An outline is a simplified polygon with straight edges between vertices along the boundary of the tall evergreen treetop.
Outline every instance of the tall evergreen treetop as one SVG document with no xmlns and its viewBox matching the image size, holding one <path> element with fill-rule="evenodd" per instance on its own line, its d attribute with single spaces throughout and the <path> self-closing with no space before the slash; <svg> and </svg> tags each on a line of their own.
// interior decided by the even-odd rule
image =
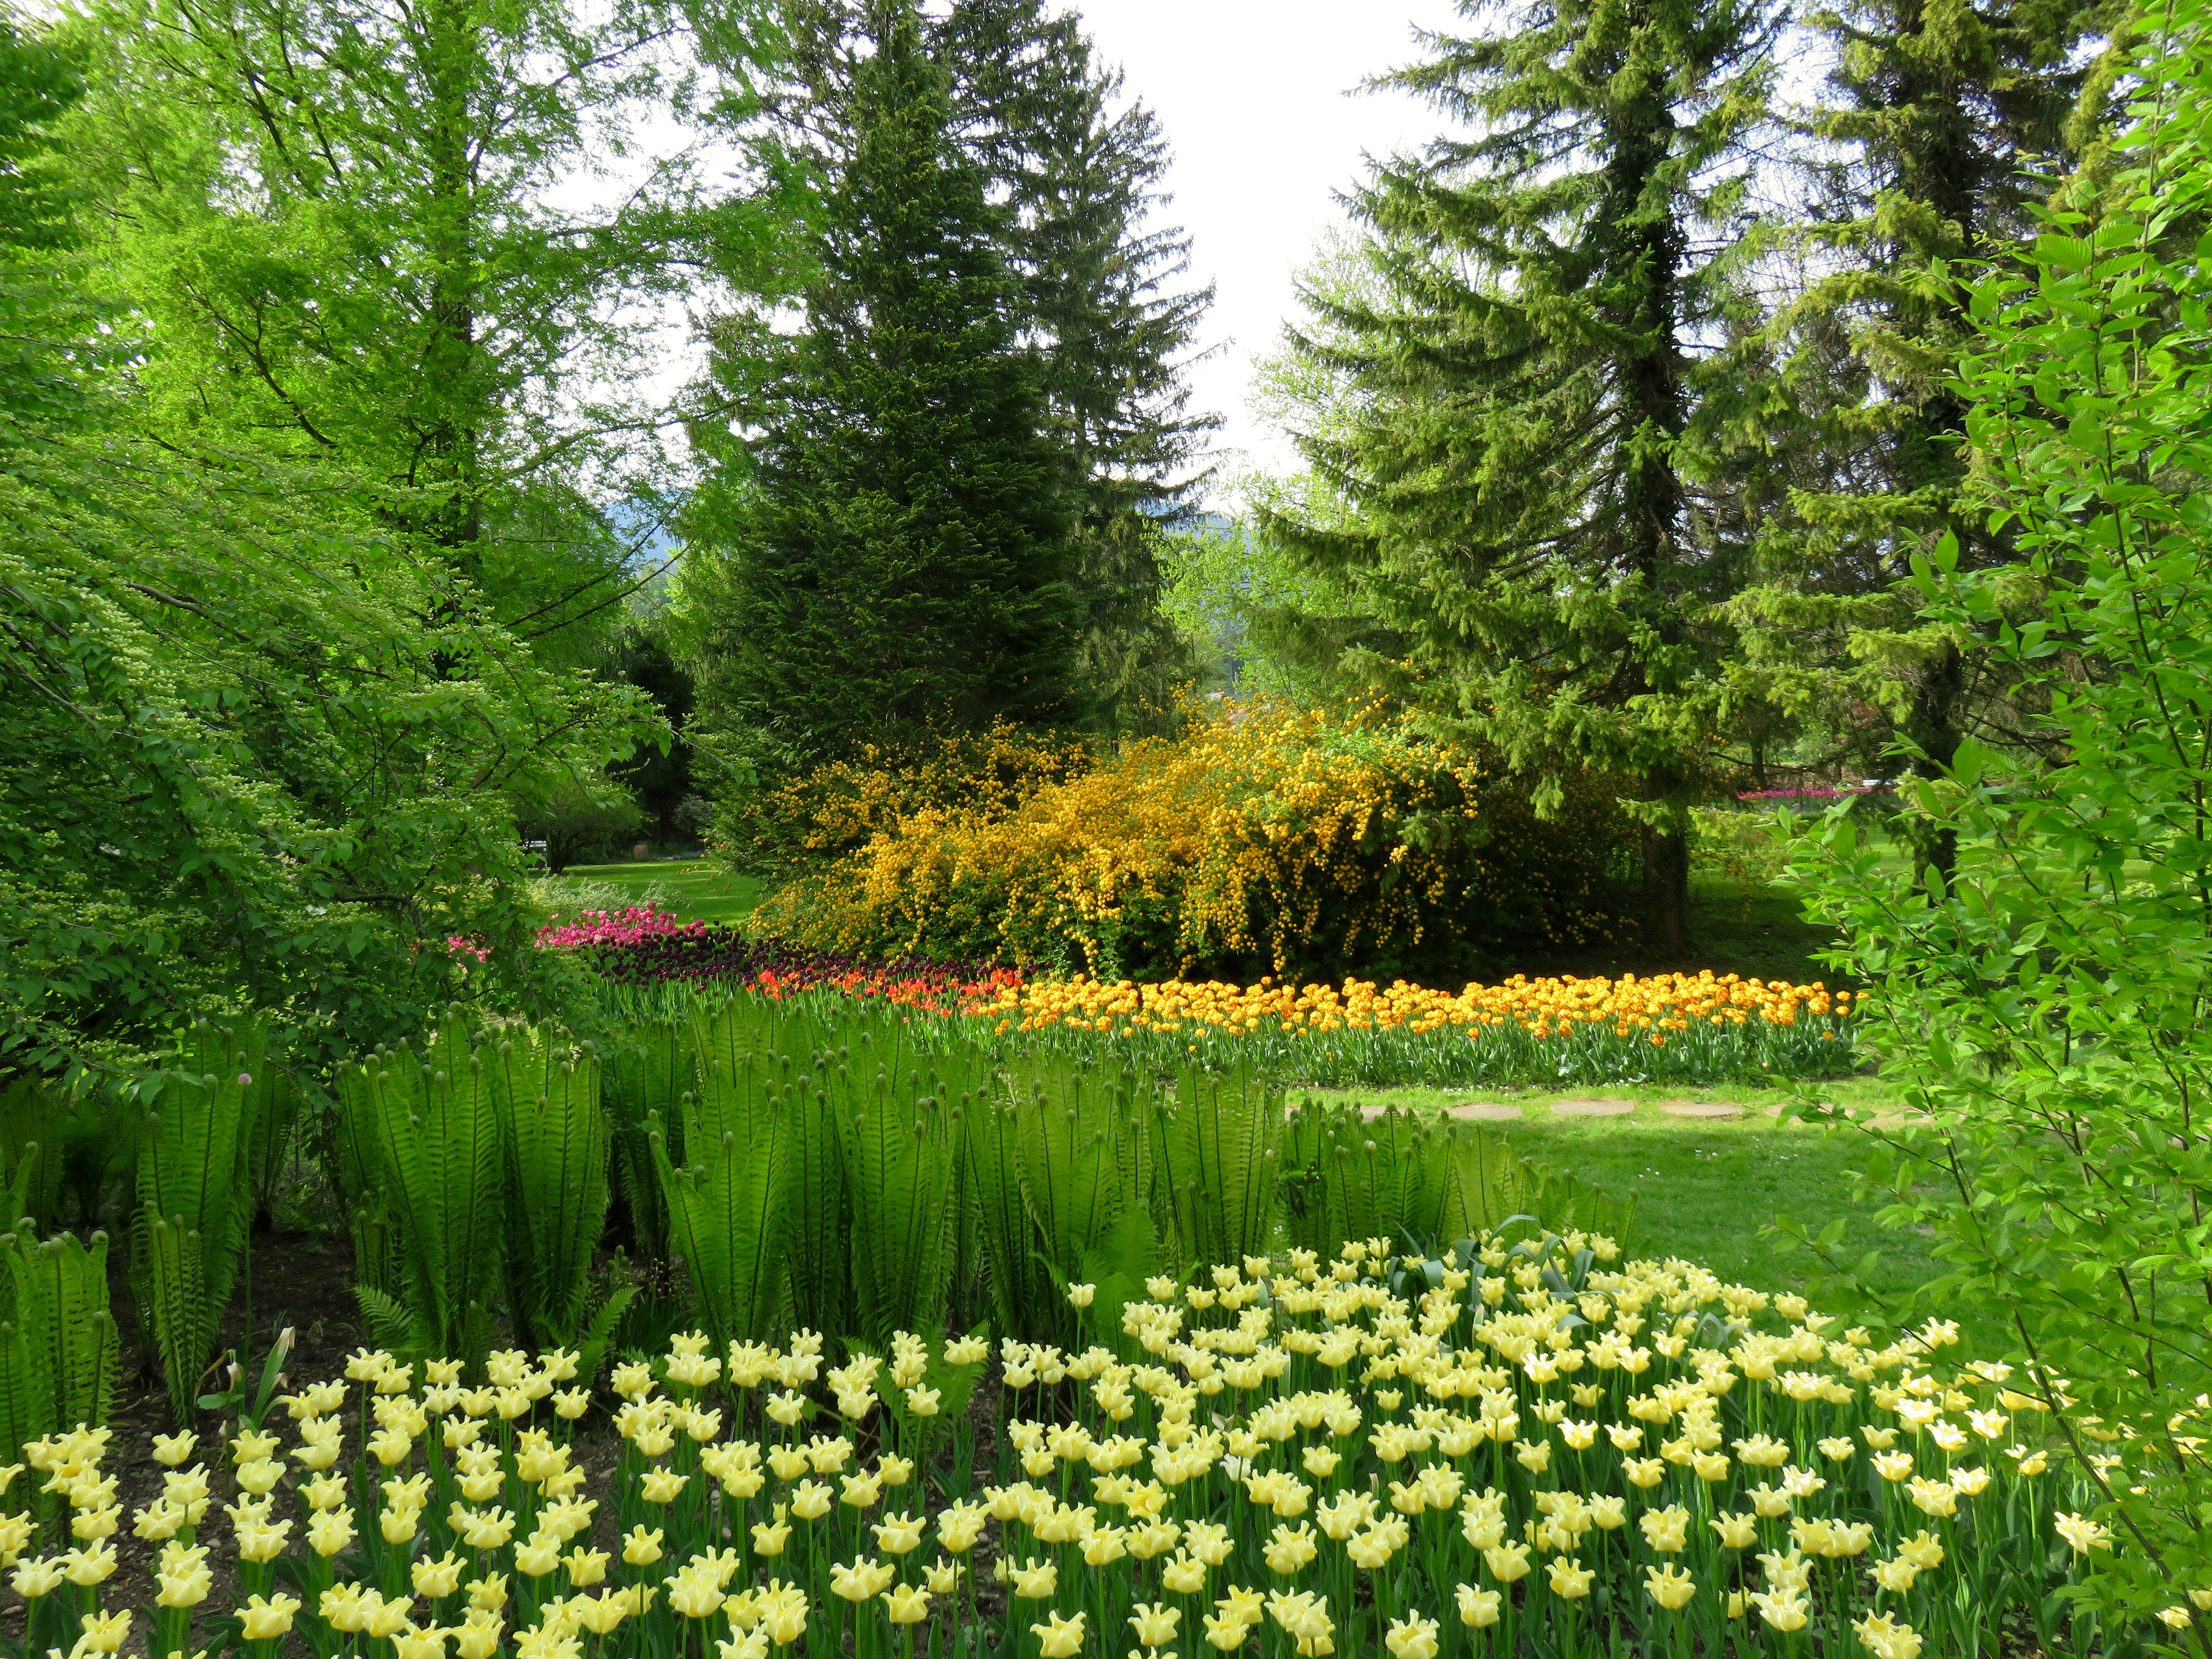
<svg viewBox="0 0 2212 1659">
<path fill-rule="evenodd" d="M 2112 83 L 2081 56 L 2112 8 L 2097 0 L 1850 0 L 1808 17 L 1833 58 L 1820 100 L 1794 120 L 1813 148 L 1804 167 L 1810 211 L 1783 229 L 1785 248 L 1804 272 L 1801 288 L 1746 347 L 1766 362 L 1730 380 L 1740 431 L 1755 435 L 1748 472 L 1783 482 L 1765 512 L 1761 573 L 1736 610 L 1747 631 L 1738 683 L 1829 731 L 1840 752 L 1874 767 L 1899 735 L 1917 750 L 1917 769 L 1940 775 L 1970 726 L 2002 690 L 1972 682 L 1972 652 L 1892 593 L 1912 556 L 1953 536 L 1967 570 L 2008 559 L 2004 540 L 1969 498 L 1964 399 L 1954 367 L 1974 333 L 1966 300 L 1970 261 L 2004 257 L 2103 117 Z M 1938 839 L 1921 849 L 1929 864 L 1948 869 L 1951 850 Z"/>
<path fill-rule="evenodd" d="M 1075 14 L 1048 14 L 1043 0 L 967 0 L 951 8 L 934 29 L 934 51 L 956 77 L 955 112 L 964 143 L 990 174 L 1010 210 L 1008 260 L 1019 283 L 1023 341 L 1036 359 L 1052 429 L 1083 479 L 1073 580 L 1084 610 L 1079 673 L 1109 726 L 1122 727 L 1167 706 L 1173 684 L 1196 668 L 1161 608 L 1163 539 L 1189 518 L 1206 439 L 1220 417 L 1191 410 L 1184 368 L 1213 290 L 1177 286 L 1188 270 L 1189 237 L 1180 227 L 1154 224 L 1170 156 L 1158 117 L 1139 101 L 1124 101 L 1121 72 L 1099 64 Z"/>
<path fill-rule="evenodd" d="M 925 53 L 917 7 L 896 2 L 873 8 L 845 108 L 817 106 L 816 128 L 843 150 L 816 240 L 820 274 L 806 296 L 805 327 L 788 343 L 747 418 L 759 432 L 734 543 L 722 562 L 690 572 L 689 599 L 706 617 L 707 702 L 717 708 L 729 758 L 800 765 L 867 743 L 901 743 L 933 725 L 1061 718 L 1080 713 L 1073 678 L 1078 616 L 1067 583 L 1075 481 L 1063 450 L 1047 434 L 1045 407 L 1018 338 L 1016 284 L 999 252 L 1005 214 L 951 131 L 948 76 Z"/>
<path fill-rule="evenodd" d="M 1340 666 L 1425 711 L 1441 734 L 1493 743 L 1513 764 L 1553 773 L 1592 766 L 1630 775 L 1644 822 L 1644 880 L 1656 943 L 1679 948 L 1686 932 L 1686 847 L 1681 826 L 1715 751 L 1714 662 L 1723 639 L 1712 611 L 1740 580 L 1740 550 L 1719 539 L 1692 486 L 1699 355 L 1729 324 L 1725 228 L 1744 198 L 1746 139 L 1765 117 L 1776 13 L 1758 0 L 1558 0 L 1516 13 L 1493 33 L 1428 36 L 1429 61 L 1389 77 L 1475 130 L 1380 167 L 1353 204 L 1370 228 L 1376 281 L 1345 295 L 1308 294 L 1316 322 L 1297 347 L 1340 378 L 1351 415 L 1298 437 L 1316 474 L 1352 509 L 1348 515 L 1263 512 L 1263 527 L 1318 570 L 1350 586 L 1372 622 Z"/>
</svg>

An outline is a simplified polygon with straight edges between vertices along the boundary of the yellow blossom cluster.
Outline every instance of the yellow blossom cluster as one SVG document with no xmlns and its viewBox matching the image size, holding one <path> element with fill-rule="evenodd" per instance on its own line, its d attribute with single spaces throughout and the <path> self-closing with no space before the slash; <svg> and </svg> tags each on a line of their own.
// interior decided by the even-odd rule
<svg viewBox="0 0 2212 1659">
<path fill-rule="evenodd" d="M 1248 1062 L 1323 1087 L 1419 1083 L 1449 1086 L 1486 1079 L 1554 1081 L 1566 1077 L 1601 1081 L 1629 1075 L 1695 1084 L 1743 1077 L 1823 1076 L 1850 1069 L 1856 1001 L 1850 991 L 1707 972 L 1637 977 L 1512 979 L 1448 993 L 1398 981 L 1387 986 L 1354 979 L 1338 986 L 1261 980 L 1255 984 L 1111 981 L 1091 977 L 1000 983 L 968 1004 L 968 1018 L 997 1039 L 1080 1044 L 1110 1042 L 1164 1070 L 1191 1059 L 1209 1066 Z"/>
<path fill-rule="evenodd" d="M 1643 1032 L 1663 1043 L 1668 1033 L 1688 1031 L 1693 1024 L 1794 1026 L 1801 1020 L 1844 1020 L 1851 1013 L 1852 993 L 1816 983 L 1796 985 L 1705 971 L 1696 975 L 1535 979 L 1517 975 L 1495 986 L 1469 982 L 1456 994 L 1395 981 L 1387 987 L 1349 978 L 1340 986 L 1279 983 L 1268 977 L 1249 988 L 1218 982 L 1112 983 L 1085 977 L 1005 985 L 969 1011 L 1006 1030 L 1034 1031 L 1060 1026 L 1103 1032 L 1270 1031 L 1282 1034 L 1456 1030 L 1472 1034 L 1510 1023 L 1540 1038 L 1565 1035 L 1578 1026 L 1596 1026 L 1623 1037 Z"/>
<path fill-rule="evenodd" d="M 597 1489 L 574 1452 L 585 1396 L 570 1354 L 494 1353 L 481 1376 L 362 1352 L 347 1377 L 283 1398 L 295 1437 L 240 1425 L 210 1468 L 190 1433 L 157 1442 L 165 1486 L 129 1522 L 162 1550 L 148 1586 L 118 1586 L 112 1537 L 125 1523 L 104 1430 L 51 1437 L 25 1449 L 35 1501 L 0 1521 L 0 1563 L 26 1607 L 27 1648 L 114 1654 L 148 1613 L 147 1652 L 183 1656 L 205 1638 L 214 1547 L 236 1557 L 238 1629 L 257 1659 L 284 1647 L 405 1659 L 580 1659 L 589 1651 L 757 1659 L 793 1646 L 887 1659 L 923 1627 L 953 1650 L 1055 1659 L 1135 1648 L 1161 1659 L 1176 1644 L 1310 1659 L 1360 1651 L 1406 1659 L 1543 1651 L 1723 1650 L 1731 1631 L 1812 1632 L 1826 1651 L 1918 1659 L 1973 1650 L 2114 1547 L 2079 1474 L 2033 1431 L 2045 1407 L 2002 1364 L 1936 1364 L 1958 1333 L 1942 1322 L 1891 1343 L 1682 1262 L 1622 1261 L 1611 1240 L 1575 1234 L 1516 1243 L 1486 1235 L 1467 1259 L 1401 1257 L 1379 1239 L 1150 1279 L 1134 1297 L 1069 1286 L 1089 1330 L 1080 1350 L 1002 1340 L 988 1444 L 960 1439 L 933 1471 L 910 1431 L 917 1393 L 977 1380 L 991 1353 L 981 1335 L 830 1357 L 810 1332 L 776 1346 L 681 1334 L 659 1362 L 619 1365 L 611 1377 L 620 1462 Z M 2188 1587 L 2160 1619 L 2186 1626 L 2212 1595 Z"/>
<path fill-rule="evenodd" d="M 1051 738 L 1021 764 L 1008 761 L 1018 736 L 997 732 L 979 755 L 948 742 L 946 755 L 979 766 L 971 789 L 942 787 L 945 761 L 793 785 L 792 818 L 802 797 L 830 827 L 811 831 L 829 868 L 767 896 L 753 919 L 756 928 L 810 948 L 866 955 L 1051 963 L 1078 949 L 1088 972 L 1194 970 L 1202 964 L 1256 956 L 1275 966 L 1414 948 L 1442 931 L 1465 946 L 1573 945 L 1614 938 L 1624 925 L 1599 902 L 1607 858 L 1622 831 L 1610 794 L 1595 780 L 1577 785 L 1561 815 L 1540 821 L 1522 793 L 1469 757 L 1442 752 L 1375 708 L 1333 713 L 1242 702 L 1188 714 L 1177 735 L 1133 739 L 1079 766 Z"/>
</svg>

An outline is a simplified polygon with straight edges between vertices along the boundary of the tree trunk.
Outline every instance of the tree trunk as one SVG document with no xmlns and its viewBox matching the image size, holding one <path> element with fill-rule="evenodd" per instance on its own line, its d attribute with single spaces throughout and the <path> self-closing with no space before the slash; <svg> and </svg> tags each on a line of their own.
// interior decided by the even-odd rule
<svg viewBox="0 0 2212 1659">
<path fill-rule="evenodd" d="M 1948 775 L 1963 736 L 1960 725 L 1965 674 L 1964 659 L 1955 644 L 1948 642 L 1922 668 L 1915 690 L 1907 732 L 1921 752 L 1911 768 L 1914 775 L 1935 780 Z M 1932 830 L 1916 816 L 1899 815 L 1915 855 L 1916 872 L 1933 890 L 1948 887 L 1956 867 L 1957 843 L 1954 830 Z"/>
<path fill-rule="evenodd" d="M 1680 829 L 1668 830 L 1649 823 L 1641 827 L 1644 914 L 1644 942 L 1648 951 L 1674 957 L 1690 950 L 1688 872 L 1689 853 L 1687 836 Z M 1666 799 L 1677 781 L 1663 774 L 1646 775 L 1644 799 L 1650 802 Z"/>
</svg>

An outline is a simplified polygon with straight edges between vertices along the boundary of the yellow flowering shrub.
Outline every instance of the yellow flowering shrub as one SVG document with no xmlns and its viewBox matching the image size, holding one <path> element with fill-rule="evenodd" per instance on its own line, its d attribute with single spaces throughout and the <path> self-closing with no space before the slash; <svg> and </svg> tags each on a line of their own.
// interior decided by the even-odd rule
<svg viewBox="0 0 2212 1659">
<path fill-rule="evenodd" d="M 1254 702 L 1193 712 L 1176 736 L 1133 740 L 1083 766 L 1063 741 L 1002 732 L 963 743 L 920 767 L 844 769 L 793 787 L 778 818 L 796 818 L 802 797 L 818 820 L 811 842 L 830 862 L 768 896 L 753 924 L 771 935 L 815 949 L 860 955 L 994 958 L 1103 975 L 1338 972 L 1361 966 L 1402 969 L 1421 960 L 1459 962 L 1486 950 L 1572 947 L 1618 938 L 1628 925 L 1607 902 L 1609 873 L 1625 834 L 1611 790 L 1597 778 L 1578 784 L 1555 819 L 1538 819 L 1523 790 L 1477 758 L 1441 751 L 1378 710 L 1324 712 Z M 946 787 L 951 764 L 979 763 L 963 787 Z"/>
</svg>

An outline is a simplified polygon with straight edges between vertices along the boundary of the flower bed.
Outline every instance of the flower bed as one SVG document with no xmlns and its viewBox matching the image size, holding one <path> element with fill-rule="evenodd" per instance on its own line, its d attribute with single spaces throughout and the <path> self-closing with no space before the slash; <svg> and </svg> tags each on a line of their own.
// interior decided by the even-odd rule
<svg viewBox="0 0 2212 1659">
<path fill-rule="evenodd" d="M 735 988 L 779 996 L 824 989 L 931 1012 L 953 1013 L 1018 980 L 1014 971 L 987 963 L 951 963 L 918 957 L 878 961 L 798 949 L 701 921 L 684 922 L 649 905 L 614 913 L 587 913 L 568 925 L 545 927 L 538 936 L 538 948 L 578 951 L 607 983 L 647 997 L 664 991 L 679 997 L 690 988 Z"/>
<path fill-rule="evenodd" d="M 22 1512 L 0 1520 L 0 1553 L 27 1608 L 26 1650 L 185 1654 L 234 1630 L 255 1656 L 393 1650 L 399 1659 L 578 1658 L 583 1652 L 760 1659 L 771 1653 L 994 1652 L 1007 1659 L 1191 1647 L 1286 1656 L 1555 1653 L 1870 1653 L 1881 1659 L 2000 1651 L 2111 1652 L 2116 1635 L 2067 1589 L 2113 1540 L 2081 1509 L 2087 1487 L 2036 1431 L 2045 1402 L 2010 1390 L 2004 1365 L 1936 1364 L 1955 1334 L 1940 1325 L 1891 1346 L 1680 1261 L 1617 1264 L 1608 1240 L 1573 1235 L 1511 1246 L 1487 1236 L 1461 1257 L 1390 1259 L 1381 1241 L 1151 1282 L 1135 1300 L 1070 1287 L 1097 1340 L 1079 1354 L 1003 1341 L 994 1379 L 980 1336 L 936 1345 L 906 1336 L 833 1367 L 809 1333 L 781 1346 L 679 1335 L 664 1361 L 616 1370 L 620 1461 L 602 1483 L 575 1459 L 576 1425 L 598 1403 L 567 1354 L 494 1353 L 480 1376 L 362 1352 L 342 1382 L 284 1396 L 290 1436 L 244 1428 L 210 1468 L 189 1433 L 156 1442 L 167 1489 L 130 1519 L 162 1553 L 149 1583 L 118 1579 L 111 1536 L 123 1525 L 101 1430 L 35 1442 Z M 236 1559 L 239 1593 L 227 1615 L 210 1605 L 216 1550 Z M 2185 1625 L 2212 1592 L 2184 1586 L 2162 1618 Z M 963 1409 L 981 1382 L 989 1411 Z"/>
<path fill-rule="evenodd" d="M 1341 985 L 1112 984 L 1085 979 L 1009 983 L 969 1009 L 996 1033 L 1075 1042 L 1105 1041 L 1148 1054 L 1159 1070 L 1197 1059 L 1212 1066 L 1247 1061 L 1318 1086 L 1644 1079 L 1686 1082 L 1831 1074 L 1850 1068 L 1851 994 L 1709 973 L 1645 977 L 1510 979 L 1494 987 L 1470 983 L 1456 993 L 1350 980 Z"/>
<path fill-rule="evenodd" d="M 1163 1073 L 1194 1060 L 1212 1067 L 1245 1064 L 1316 1086 L 1454 1085 L 1489 1081 L 1709 1081 L 1839 1074 L 1853 1066 L 1850 992 L 1709 973 L 1642 977 L 1510 979 L 1493 987 L 1470 983 L 1455 993 L 1347 979 L 1341 986 L 1111 981 L 1031 978 L 1007 967 L 914 959 L 878 963 L 802 951 L 645 909 L 540 934 L 541 946 L 580 950 L 619 994 L 625 1013 L 675 1003 L 694 988 L 730 986 L 780 997 L 814 989 L 869 997 L 945 1017 L 943 1040 L 969 1042 L 1022 1036 L 1030 1049 L 1112 1048 Z"/>
</svg>

